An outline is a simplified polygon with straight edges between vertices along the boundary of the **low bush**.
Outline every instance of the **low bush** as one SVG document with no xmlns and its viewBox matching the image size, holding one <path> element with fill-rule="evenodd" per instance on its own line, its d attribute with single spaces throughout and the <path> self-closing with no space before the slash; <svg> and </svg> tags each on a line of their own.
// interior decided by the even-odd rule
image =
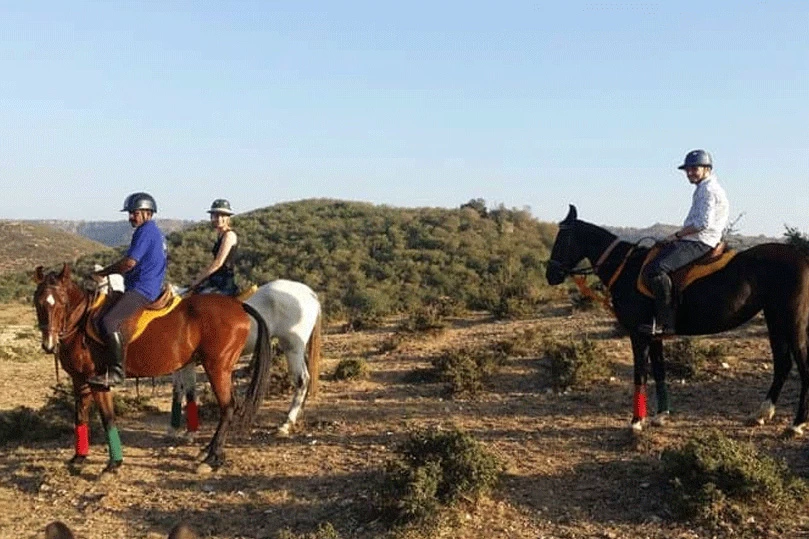
<svg viewBox="0 0 809 539">
<path fill-rule="evenodd" d="M 463 394 L 467 395 L 474 394 L 484 389 L 490 378 L 504 362 L 507 357 L 505 353 L 499 350 L 485 349 L 461 348 L 462 349 L 446 351 L 432 360 L 433 367 L 440 373 L 441 379 L 446 382 L 448 394 L 455 396 Z"/>
<path fill-rule="evenodd" d="M 667 367 L 668 374 L 673 377 L 683 379 L 692 379 L 698 377 L 707 364 L 720 362 L 727 352 L 723 344 L 714 344 L 707 345 L 697 339 L 683 338 L 664 343 L 663 352 Z"/>
<path fill-rule="evenodd" d="M 395 457 L 387 463 L 378 502 L 384 516 L 395 522 L 427 521 L 434 517 L 442 507 L 450 506 L 462 498 L 474 501 L 494 488 L 503 470 L 503 466 L 497 457 L 488 451 L 471 436 L 458 430 L 447 431 L 431 430 L 411 433 L 409 438 L 395 447 Z"/>
<path fill-rule="evenodd" d="M 672 507 L 676 515 L 682 518 L 696 520 L 716 526 L 740 525 L 746 522 L 752 517 L 772 517 L 783 511 L 789 511 L 804 503 L 809 493 L 806 483 L 792 475 L 786 465 L 758 452 L 753 444 L 735 441 L 718 432 L 710 432 L 692 437 L 680 448 L 665 450 L 662 455 L 663 470 L 673 489 Z"/>
<path fill-rule="evenodd" d="M 366 378 L 368 375 L 368 365 L 364 358 L 346 358 L 341 360 L 335 368 L 334 377 L 335 380 L 345 380 Z"/>
<path fill-rule="evenodd" d="M 563 391 L 573 387 L 584 387 L 595 381 L 609 377 L 611 373 L 609 365 L 604 361 L 598 345 L 586 336 L 577 340 L 571 336 L 567 339 L 547 338 L 544 342 L 544 358 L 550 360 L 551 374 L 553 388 L 557 391 Z"/>
</svg>

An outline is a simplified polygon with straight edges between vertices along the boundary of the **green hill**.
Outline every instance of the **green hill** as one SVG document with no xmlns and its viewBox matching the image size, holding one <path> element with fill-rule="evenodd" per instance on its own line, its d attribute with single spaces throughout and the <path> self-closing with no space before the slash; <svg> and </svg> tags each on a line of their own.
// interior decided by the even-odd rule
<svg viewBox="0 0 809 539">
<path fill-rule="evenodd" d="M 347 316 L 359 310 L 371 316 L 412 310 L 415 306 L 440 298 L 448 298 L 464 307 L 499 312 L 508 309 L 508 299 L 518 297 L 538 300 L 545 283 L 544 268 L 557 226 L 538 222 L 526 211 L 501 208 L 489 211 L 482 200 L 471 201 L 457 209 L 401 208 L 335 200 L 313 199 L 281 204 L 235 216 L 232 223 L 239 235 L 239 254 L 238 273 L 241 285 L 283 278 L 305 282 L 319 293 L 329 314 Z M 210 261 L 214 233 L 207 224 L 169 234 L 171 281 L 187 284 L 196 272 Z"/>
<path fill-rule="evenodd" d="M 488 310 L 501 317 L 529 314 L 549 293 L 543 270 L 558 226 L 536 221 L 527 211 L 503 208 L 488 210 L 483 200 L 474 200 L 455 209 L 423 208 L 401 208 L 337 200 L 313 199 L 280 204 L 235 216 L 232 223 L 239 236 L 238 279 L 241 286 L 282 278 L 305 282 L 319 294 L 327 315 L 369 321 L 390 313 L 409 312 L 436 301 L 459 308 Z M 211 261 L 215 233 L 206 222 L 167 234 L 170 255 L 168 280 L 186 286 L 195 274 Z M 95 262 L 109 263 L 117 254 L 109 250 L 102 254 L 94 253 L 78 260 L 79 275 Z M 46 256 L 52 268 L 57 261 L 74 259 L 54 250 Z M 0 285 L 0 300 L 9 298 Z"/>
</svg>

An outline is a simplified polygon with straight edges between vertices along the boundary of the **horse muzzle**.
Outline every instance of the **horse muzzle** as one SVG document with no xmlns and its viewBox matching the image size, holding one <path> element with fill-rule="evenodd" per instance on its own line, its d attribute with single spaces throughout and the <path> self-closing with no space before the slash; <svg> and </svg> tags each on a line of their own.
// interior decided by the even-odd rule
<svg viewBox="0 0 809 539">
<path fill-rule="evenodd" d="M 569 273 L 561 264 L 553 260 L 550 260 L 546 270 L 546 278 L 549 284 L 553 286 L 561 284 L 565 279 Z"/>
</svg>

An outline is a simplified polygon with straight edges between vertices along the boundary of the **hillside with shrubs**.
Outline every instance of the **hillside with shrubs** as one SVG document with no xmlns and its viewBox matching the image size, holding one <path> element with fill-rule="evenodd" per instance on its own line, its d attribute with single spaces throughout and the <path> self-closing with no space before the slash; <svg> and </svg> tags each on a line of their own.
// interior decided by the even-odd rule
<svg viewBox="0 0 809 539">
<path fill-rule="evenodd" d="M 280 204 L 235 216 L 231 223 L 239 235 L 238 278 L 241 287 L 283 278 L 304 282 L 319 293 L 327 314 L 355 320 L 359 325 L 371 323 L 384 315 L 411 311 L 419 306 L 440 300 L 464 308 L 489 311 L 508 317 L 543 299 L 545 263 L 557 229 L 556 225 L 537 221 L 528 211 L 502 208 L 487 209 L 484 200 L 473 200 L 455 209 L 423 208 L 397 208 L 360 202 L 314 199 Z M 170 255 L 170 280 L 185 284 L 211 260 L 214 232 L 207 223 L 168 235 Z"/>
</svg>

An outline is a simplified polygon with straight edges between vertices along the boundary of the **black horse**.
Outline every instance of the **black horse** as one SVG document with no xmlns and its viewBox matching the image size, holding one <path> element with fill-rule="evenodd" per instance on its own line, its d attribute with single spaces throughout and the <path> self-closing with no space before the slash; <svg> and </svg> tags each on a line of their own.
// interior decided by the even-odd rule
<svg viewBox="0 0 809 539">
<path fill-rule="evenodd" d="M 735 328 L 764 310 L 774 364 L 773 382 L 754 420 L 760 425 L 773 417 L 777 400 L 794 360 L 800 373 L 801 389 L 796 416 L 791 429 L 794 434 L 801 434 L 807 420 L 807 391 L 809 387 L 809 370 L 807 366 L 807 347 L 809 324 L 809 260 L 792 246 L 768 242 L 740 252 L 723 268 L 692 283 L 680 293 L 676 313 L 676 333 L 680 335 L 699 335 L 719 333 Z M 657 415 L 653 422 L 662 423 L 669 414 L 669 402 L 665 379 L 662 340 L 643 334 L 638 329 L 639 325 L 650 321 L 654 312 L 653 300 L 637 291 L 638 276 L 649 249 L 621 241 L 609 231 L 578 219 L 575 206 L 571 205 L 568 215 L 560 224 L 546 273 L 549 284 L 558 285 L 569 275 L 593 272 L 608 287 L 617 320 L 629 331 L 633 351 L 635 392 L 632 429 L 641 431 L 646 423 L 646 394 L 647 364 L 651 362 L 657 397 Z M 576 269 L 585 258 L 590 262 L 592 268 Z"/>
</svg>

